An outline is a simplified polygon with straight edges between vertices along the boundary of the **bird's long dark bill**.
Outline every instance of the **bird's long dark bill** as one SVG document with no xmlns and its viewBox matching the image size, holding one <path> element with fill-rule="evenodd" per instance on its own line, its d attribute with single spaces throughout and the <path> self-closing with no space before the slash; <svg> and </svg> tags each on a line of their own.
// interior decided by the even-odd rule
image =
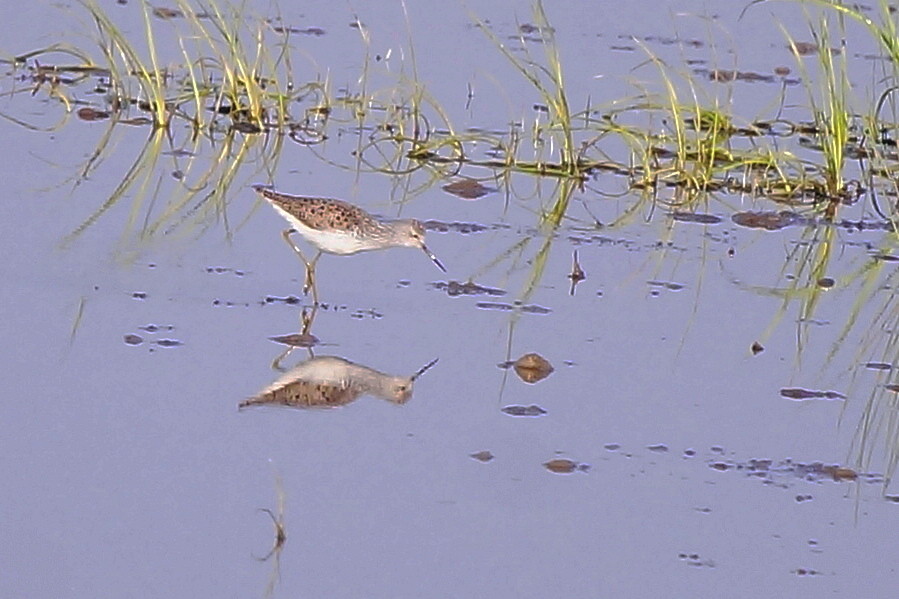
<svg viewBox="0 0 899 599">
<path fill-rule="evenodd" d="M 445 267 L 439 260 L 426 246 L 422 245 L 422 249 L 428 256 L 443 272 L 447 272 Z"/>
<path fill-rule="evenodd" d="M 439 358 L 436 358 L 420 369 L 413 375 L 412 374 L 411 380 L 414 381 L 432 367 L 438 362 Z"/>
</svg>

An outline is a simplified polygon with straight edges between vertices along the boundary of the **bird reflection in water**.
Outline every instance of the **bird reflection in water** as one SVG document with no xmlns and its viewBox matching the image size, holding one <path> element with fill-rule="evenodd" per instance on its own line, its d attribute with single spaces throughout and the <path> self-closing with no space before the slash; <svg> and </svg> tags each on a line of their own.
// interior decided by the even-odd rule
<svg viewBox="0 0 899 599">
<path fill-rule="evenodd" d="M 315 339 L 309 331 L 314 313 L 310 316 L 303 315 L 303 330 L 300 334 L 277 338 L 281 342 L 288 342 L 292 346 L 274 361 L 273 367 L 284 372 L 277 380 L 254 396 L 240 403 L 239 409 L 264 405 L 303 408 L 328 408 L 346 405 L 365 395 L 370 395 L 402 406 L 411 399 L 414 381 L 438 362 L 436 358 L 410 376 L 394 376 L 357 364 L 338 356 L 313 356 L 311 345 L 304 343 Z M 280 367 L 281 362 L 296 346 L 307 348 L 311 357 L 288 369 Z"/>
</svg>

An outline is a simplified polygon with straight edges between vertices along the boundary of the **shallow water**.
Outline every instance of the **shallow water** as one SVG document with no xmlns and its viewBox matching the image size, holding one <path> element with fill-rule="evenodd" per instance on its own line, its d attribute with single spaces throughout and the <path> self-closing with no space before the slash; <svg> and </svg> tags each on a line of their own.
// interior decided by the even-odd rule
<svg viewBox="0 0 899 599">
<path fill-rule="evenodd" d="M 835 227 L 827 276 L 836 282 L 814 305 L 783 299 L 800 263 L 788 256 L 794 248 L 819 247 L 826 227 L 802 221 L 770 231 L 734 223 L 734 212 L 781 210 L 781 206 L 731 195 L 711 200 L 703 211 L 720 218 L 684 223 L 657 207 L 613 229 L 593 226 L 620 216 L 637 198 L 577 191 L 561 228 L 541 231 L 535 215 L 552 200 L 555 182 L 516 174 L 509 187 L 471 202 L 433 186 L 409 195 L 410 180 L 340 169 L 357 145 L 350 125 L 314 153 L 302 145 L 287 145 L 273 178 L 283 191 L 344 198 L 382 216 L 426 220 L 429 247 L 449 269 L 445 276 L 421 252 L 401 249 L 320 260 L 317 278 L 323 305 L 307 332 L 320 340 L 313 354 L 365 378 L 354 386 L 345 370 L 311 369 L 307 350 L 299 347 L 277 364 L 285 369 L 306 362 L 302 393 L 338 394 L 345 406 L 323 409 L 239 405 L 284 376 L 273 364 L 286 347 L 269 339 L 301 330 L 303 267 L 279 236 L 285 222 L 251 192 L 265 170 L 246 167 L 229 193 L 227 223 L 214 213 L 199 227 L 141 239 L 146 206 L 122 201 L 76 238 L 71 235 L 107 197 L 146 142 L 146 129 L 117 129 L 114 154 L 77 187 L 71 182 L 102 136 L 104 124 L 72 120 L 53 132 L 32 131 L 0 120 L 8 148 L 0 220 L 5 334 L 0 478 L 7 482 L 0 498 L 0 595 L 5 597 L 202 596 L 416 597 L 889 596 L 898 580 L 892 550 L 898 491 L 883 482 L 894 440 L 880 428 L 860 432 L 866 417 L 885 427 L 896 405 L 875 400 L 885 372 L 866 363 L 893 359 L 870 351 L 881 337 L 875 317 L 889 288 L 860 308 L 855 274 L 889 246 L 885 232 Z M 567 9 L 548 8 L 564 57 L 570 96 L 582 104 L 634 93 L 623 77 L 659 81 L 639 52 L 619 49 L 633 34 L 672 61 L 697 54 L 761 73 L 792 60 L 769 16 L 791 23 L 797 7 L 772 3 L 740 20 L 713 4 L 705 19 L 678 17 L 692 2 L 653 11 L 630 4 L 607 19 L 591 18 L 591 2 Z M 408 16 L 419 77 L 460 127 L 504 128 L 509 120 L 532 118 L 533 93 L 471 22 L 466 8 L 450 3 L 414 3 Z M 349 8 L 308 2 L 300 15 L 281 7 L 285 22 L 326 31 L 295 40 L 322 71 L 353 84 L 363 53 Z M 408 68 L 409 35 L 402 11 L 357 7 L 388 74 Z M 12 13 L 0 47 L 16 54 L 75 32 L 86 20 L 74 8 L 50 21 Z M 55 100 L 21 94 L 0 100 L 2 113 L 53 123 L 62 111 Z M 531 17 L 526 2 L 472 8 L 503 37 Z M 753 114 L 779 93 L 779 84 L 735 83 L 740 114 Z M 506 363 L 532 351 L 549 361 L 554 370 L 541 381 L 526 383 Z M 401 401 L 390 401 L 379 377 L 409 378 L 436 358 Z M 737 54 L 707 42 L 720 25 L 735 33 Z M 271 517 L 282 518 L 287 542 L 263 562 L 277 538 Z M 570 294 L 573 251 L 587 277 Z M 141 32 L 138 6 L 114 7 Z M 624 182 L 599 176 L 592 188 L 621 188 Z M 861 203 L 843 214 L 853 220 L 872 216 Z M 870 460 L 859 460 L 857 434 L 871 447 Z M 663 42 L 679 35 L 704 45 Z M 175 169 L 174 162 L 160 161 L 159 174 Z M 783 389 L 822 391 L 816 398 Z M 465 110 L 468 83 L 476 95 Z M 850 314 L 857 324 L 843 335 Z"/>
</svg>

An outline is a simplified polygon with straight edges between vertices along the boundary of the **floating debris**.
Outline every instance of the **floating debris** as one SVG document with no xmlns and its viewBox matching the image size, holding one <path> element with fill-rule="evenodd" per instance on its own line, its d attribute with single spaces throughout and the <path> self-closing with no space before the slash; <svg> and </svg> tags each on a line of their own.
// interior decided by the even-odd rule
<svg viewBox="0 0 899 599">
<path fill-rule="evenodd" d="M 239 121 L 232 124 L 232 129 L 238 132 L 246 134 L 257 134 L 262 132 L 263 130 L 260 126 L 254 123 L 250 122 L 243 121 Z"/>
<path fill-rule="evenodd" d="M 698 553 L 679 553 L 678 558 L 683 561 L 687 562 L 687 564 L 696 567 L 702 567 L 715 568 L 715 563 L 711 560 L 703 560 Z"/>
<path fill-rule="evenodd" d="M 468 178 L 464 178 L 442 186 L 443 190 L 462 199 L 471 200 L 478 199 L 497 190 L 494 188 L 488 187 L 482 184 L 477 180 Z"/>
<path fill-rule="evenodd" d="M 475 233 L 509 227 L 496 225 L 494 226 L 488 226 L 476 223 L 470 223 L 456 222 L 448 223 L 432 220 L 422 222 L 423 227 L 428 231 L 434 231 L 443 233 L 452 231 L 464 234 Z"/>
<path fill-rule="evenodd" d="M 293 305 L 300 304 L 302 300 L 298 297 L 293 295 L 284 297 L 273 296 L 269 295 L 264 298 L 264 303 L 283 303 L 289 305 Z"/>
<path fill-rule="evenodd" d="M 469 454 L 470 457 L 480 462 L 485 463 L 493 460 L 495 456 L 491 452 L 487 450 L 483 450 L 475 453 Z"/>
<path fill-rule="evenodd" d="M 520 33 L 528 35 L 534 33 L 538 33 L 542 30 L 539 26 L 532 24 L 528 23 L 524 23 L 519 26 Z"/>
<path fill-rule="evenodd" d="M 138 335 L 132 334 L 124 335 L 124 342 L 128 345 L 134 346 L 139 345 L 143 343 L 144 339 Z"/>
<path fill-rule="evenodd" d="M 139 329 L 148 333 L 155 333 L 161 331 L 171 331 L 175 329 L 174 325 L 157 325 L 152 323 L 147 325 L 138 327 Z"/>
<path fill-rule="evenodd" d="M 889 363 L 875 362 L 869 362 L 865 364 L 865 368 L 875 370 L 879 370 L 883 371 L 890 370 L 894 367 Z"/>
<path fill-rule="evenodd" d="M 800 568 L 795 569 L 797 570 L 790 571 L 800 576 L 815 576 L 823 574 L 818 571 L 812 569 Z"/>
<path fill-rule="evenodd" d="M 236 276 L 241 277 L 247 273 L 245 271 L 236 269 L 229 267 L 206 267 L 205 272 L 212 274 L 224 274 L 231 273 Z"/>
<path fill-rule="evenodd" d="M 660 287 L 670 291 L 678 291 L 683 290 L 685 286 L 679 283 L 664 281 L 651 280 L 646 283 L 653 287 Z"/>
<path fill-rule="evenodd" d="M 777 80 L 773 75 L 767 75 L 750 71 L 742 71 L 723 69 L 713 69 L 711 70 L 702 68 L 693 70 L 696 74 L 707 75 L 710 81 L 719 82 L 727 82 L 738 81 L 752 83 L 771 83 Z"/>
<path fill-rule="evenodd" d="M 313 347 L 319 343 L 319 339 L 310 333 L 292 333 L 286 335 L 269 337 L 270 340 L 279 343 L 293 347 L 299 347 L 306 348 Z"/>
<path fill-rule="evenodd" d="M 378 319 L 383 318 L 383 314 L 379 312 L 374 309 L 358 309 L 350 314 L 350 317 L 356 319 L 362 319 L 367 318 Z"/>
<path fill-rule="evenodd" d="M 161 347 L 168 348 L 175 347 L 179 347 L 183 345 L 182 341 L 175 339 L 161 339 L 157 341 L 156 340 L 155 344 Z"/>
<path fill-rule="evenodd" d="M 181 10 L 172 8 L 164 7 L 154 7 L 152 10 L 152 15 L 160 19 L 167 20 L 178 18 L 184 18 L 185 14 Z"/>
<path fill-rule="evenodd" d="M 765 349 L 761 344 L 756 341 L 751 345 L 751 352 L 755 355 L 759 354 L 760 353 Z"/>
<path fill-rule="evenodd" d="M 823 400 L 845 400 L 847 396 L 834 391 L 811 390 L 802 388 L 781 388 L 780 395 L 786 398 L 796 401 Z"/>
<path fill-rule="evenodd" d="M 763 211 L 759 212 L 753 211 L 746 211 L 732 215 L 732 221 L 737 225 L 749 228 L 763 228 L 770 231 L 778 230 L 793 225 L 798 224 L 802 219 L 797 213 L 789 211 Z"/>
<path fill-rule="evenodd" d="M 709 214 L 676 211 L 671 213 L 673 220 L 683 222 L 708 225 L 721 223 L 723 219 L 720 217 Z"/>
<path fill-rule="evenodd" d="M 517 405 L 510 405 L 501 409 L 501 411 L 511 416 L 524 417 L 534 417 L 541 416 L 547 413 L 547 411 L 536 405 L 525 406 Z"/>
<path fill-rule="evenodd" d="M 759 478 L 770 484 L 775 482 L 775 476 L 789 474 L 809 482 L 820 482 L 824 480 L 831 480 L 835 482 L 855 481 L 861 478 L 867 483 L 879 483 L 883 481 L 883 477 L 876 474 L 861 474 L 851 468 L 837 465 L 830 465 L 819 462 L 815 462 L 807 464 L 794 462 L 789 459 L 782 460 L 778 462 L 768 459 L 751 459 L 744 463 L 736 463 L 717 461 L 708 463 L 710 468 L 723 472 L 730 470 L 741 471 L 752 477 Z M 786 485 L 779 482 L 777 486 L 786 487 Z"/>
<path fill-rule="evenodd" d="M 485 287 L 472 282 L 460 283 L 456 281 L 450 281 L 446 282 L 436 282 L 431 285 L 436 289 L 445 291 L 449 297 L 486 295 L 491 296 L 503 296 L 507 294 L 506 290 L 495 288 Z"/>
<path fill-rule="evenodd" d="M 812 42 L 790 41 L 786 48 L 801 56 L 808 56 L 818 54 L 821 50 L 820 46 L 816 43 Z M 833 55 L 837 55 L 841 54 L 841 48 L 835 47 L 827 50 Z"/>
<path fill-rule="evenodd" d="M 645 41 L 658 43 L 665 46 L 670 46 L 674 45 L 686 47 L 701 48 L 705 46 L 705 43 L 699 39 L 691 38 L 686 39 L 679 36 L 674 37 L 650 35 L 643 38 Z"/>
<path fill-rule="evenodd" d="M 212 302 L 213 306 L 238 307 L 248 307 L 250 306 L 249 302 L 238 302 L 227 300 L 214 299 Z"/>
<path fill-rule="evenodd" d="M 555 458 L 543 464 L 546 469 L 557 474 L 570 474 L 579 471 L 586 472 L 592 467 L 588 464 L 580 464 L 569 459 L 561 458 Z"/>
<path fill-rule="evenodd" d="M 571 280 L 570 295 L 574 297 L 576 285 L 587 278 L 579 263 L 578 258 L 578 252 L 576 249 L 573 253 L 573 259 L 572 270 L 568 277 Z"/>
<path fill-rule="evenodd" d="M 79 118 L 88 122 L 104 120 L 110 118 L 110 113 L 105 111 L 99 110 L 89 107 L 82 107 L 76 113 Z"/>
<path fill-rule="evenodd" d="M 489 302 L 479 302 L 475 304 L 477 308 L 494 310 L 507 311 L 519 310 L 523 313 L 540 314 L 548 314 L 552 312 L 551 309 L 542 306 L 534 305 L 523 305 L 517 302 L 513 305 L 509 304 Z"/>
<path fill-rule="evenodd" d="M 293 34 L 308 35 L 318 37 L 325 35 L 326 31 L 322 28 L 311 26 L 313 27 L 302 28 L 282 26 L 273 26 L 271 30 L 281 34 Z"/>
<path fill-rule="evenodd" d="M 554 370 L 553 366 L 544 358 L 536 353 L 528 353 L 515 360 L 512 364 L 516 373 L 524 382 L 532 384 L 544 379 L 550 375 Z"/>
<path fill-rule="evenodd" d="M 837 482 L 845 480 L 852 481 L 857 480 L 858 476 L 858 473 L 852 469 L 844 467 L 832 466 L 824 466 L 821 473 L 828 474 Z"/>
</svg>

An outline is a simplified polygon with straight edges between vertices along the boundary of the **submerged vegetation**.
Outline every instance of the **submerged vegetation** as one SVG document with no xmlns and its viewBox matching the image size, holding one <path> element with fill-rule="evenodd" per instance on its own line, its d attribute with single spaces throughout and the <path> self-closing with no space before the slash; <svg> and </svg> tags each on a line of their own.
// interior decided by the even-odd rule
<svg viewBox="0 0 899 599">
<path fill-rule="evenodd" d="M 79 0 L 94 46 L 74 47 L 60 43 L 9 58 L 12 87 L 5 96 L 37 95 L 60 107 L 51 124 L 34 123 L 14 113 L 1 116 L 29 129 L 54 131 L 72 117 L 106 123 L 98 144 L 70 181 L 75 188 L 99 170 L 114 150 L 117 137 L 143 128 L 148 141 L 105 197 L 68 240 L 73 241 L 121 200 L 131 201 L 129 233 L 145 238 L 178 231 L 189 235 L 220 222 L 230 234 L 234 227 L 227 215 L 231 189 L 272 178 L 286 144 L 297 144 L 333 168 L 389 175 L 405 199 L 454 178 L 460 194 L 477 193 L 484 182 L 496 186 L 509 198 L 518 195 L 513 181 L 535 177 L 552 182 L 553 193 L 526 199 L 539 220 L 534 232 L 485 265 L 485 271 L 504 261 L 531 269 L 519 297 L 523 305 L 542 280 L 555 231 L 571 220 L 571 199 L 578 193 L 600 200 L 614 194 L 599 188 L 599 176 L 617 183 L 616 197 L 629 197 L 611 222 L 589 221 L 590 229 L 611 228 L 647 214 L 664 214 L 670 232 L 679 221 L 703 223 L 710 200 L 727 207 L 747 199 L 763 204 L 762 211 L 731 211 L 735 225 L 765 230 L 803 226 L 801 239 L 788 254 L 779 285 L 763 291 L 784 299 L 780 317 L 797 304 L 799 323 L 812 322 L 825 291 L 837 286 L 856 295 L 855 307 L 829 358 L 849 349 L 841 345 L 858 326 L 862 306 L 881 301 L 862 350 L 867 359 L 899 366 L 899 312 L 895 305 L 895 236 L 899 210 L 899 157 L 897 153 L 899 66 L 897 16 L 885 0 L 869 13 L 833 0 L 810 0 L 803 5 L 823 10 L 807 19 L 813 43 L 802 43 L 781 26 L 799 77 L 784 67 L 769 80 L 781 86 L 769 113 L 748 118 L 735 113 L 728 85 L 769 76 L 717 68 L 687 69 L 671 64 L 640 40 L 632 40 L 645 59 L 639 73 L 652 72 L 651 83 L 635 84 L 635 94 L 594 105 L 589 98 L 572 98 L 564 76 L 565 55 L 542 3 L 535 3 L 530 23 L 520 24 L 514 35 L 505 37 L 475 15 L 472 21 L 533 92 L 534 119 L 460 130 L 418 76 L 411 39 L 400 72 L 384 72 L 365 24 L 354 18 L 363 59 L 355 82 L 341 86 L 294 42 L 324 32 L 290 26 L 281 19 L 246 15 L 244 6 L 213 0 L 200 3 L 176 0 L 170 9 L 139 2 L 143 29 L 126 34 L 103 3 Z M 888 369 L 879 370 L 857 443 L 860 464 L 871 458 L 869 434 L 875 429 L 888 437 L 890 471 L 899 463 L 899 390 Z M 849 77 L 847 30 L 867 32 L 885 56 L 870 98 L 856 98 Z M 853 274 L 836 281 L 828 278 L 841 231 L 882 231 L 881 244 Z M 796 119 L 784 118 L 784 89 L 800 86 L 808 100 Z M 353 151 L 344 161 L 326 151 L 331 138 L 352 139 Z M 862 206 L 862 215 L 844 216 L 849 206 Z M 773 0 L 747 2 L 746 13 Z M 801 325 L 800 348 L 809 333 Z"/>
<path fill-rule="evenodd" d="M 110 197 L 112 202 L 149 170 L 147 161 L 168 145 L 167 151 L 197 156 L 202 143 L 224 146 L 199 174 L 196 160 L 178 170 L 185 190 L 194 190 L 171 202 L 143 232 L 164 230 L 208 201 L 223 209 L 226 191 L 241 163 L 252 158 L 260 171 L 271 173 L 285 139 L 313 150 L 332 136 L 354 126 L 359 134 L 354 160 L 341 168 L 402 176 L 420 171 L 428 174 L 412 194 L 455 174 L 505 183 L 515 174 L 571 179 L 584 188 L 600 173 L 616 175 L 644 199 L 688 210 L 708 193 L 742 194 L 812 211 L 829 221 L 838 222 L 839 206 L 856 202 L 868 187 L 893 187 L 892 169 L 882 163 L 893 154 L 893 126 L 881 120 L 883 106 L 893 98 L 889 84 L 876 110 L 854 113 L 848 94 L 846 52 L 831 51 L 831 16 L 824 15 L 811 31 L 819 64 L 817 77 L 809 75 L 798 45 L 789 39 L 809 100 L 808 120 L 791 122 L 776 114 L 747 120 L 730 113 L 730 100 L 706 93 L 696 72 L 682 74 L 635 39 L 662 79 L 661 92 L 641 89 L 632 97 L 574 110 L 565 85 L 562 53 L 543 5 L 536 3 L 532 20 L 510 40 L 503 39 L 484 22 L 475 21 L 486 37 L 535 91 L 535 122 L 513 122 L 507 131 L 484 129 L 457 132 L 441 105 L 416 78 L 413 51 L 411 73 L 394 76 L 392 87 L 373 90 L 370 81 L 375 62 L 365 24 L 354 22 L 366 56 L 356 85 L 335 91 L 327 73 L 302 84 L 293 79 L 311 59 L 297 62 L 293 37 L 319 33 L 287 26 L 279 19 L 247 18 L 238 6 L 211 2 L 194 6 L 186 0 L 167 10 L 140 3 L 144 27 L 141 40 L 130 39 L 96 0 L 83 0 L 99 52 L 59 45 L 24 53 L 10 60 L 23 84 L 11 93 L 44 93 L 84 120 L 108 120 L 110 130 L 123 124 L 151 127 L 151 150 L 136 162 L 131 174 Z M 541 211 L 547 225 L 558 226 L 567 213 L 568 196 L 558 196 Z M 703 73 L 714 83 L 733 81 L 752 74 L 716 69 Z M 792 137 L 811 152 L 801 156 L 780 146 L 782 139 Z M 79 177 L 85 178 L 103 158 L 107 149 L 102 143 Z M 845 177 L 847 157 L 867 160 L 855 177 Z M 877 208 L 883 219 L 893 221 L 890 204 Z M 884 41 L 890 30 L 865 22 Z M 662 200 L 664 189 L 674 189 L 674 199 Z M 544 49 L 542 58 L 531 51 L 534 46 Z"/>
</svg>

